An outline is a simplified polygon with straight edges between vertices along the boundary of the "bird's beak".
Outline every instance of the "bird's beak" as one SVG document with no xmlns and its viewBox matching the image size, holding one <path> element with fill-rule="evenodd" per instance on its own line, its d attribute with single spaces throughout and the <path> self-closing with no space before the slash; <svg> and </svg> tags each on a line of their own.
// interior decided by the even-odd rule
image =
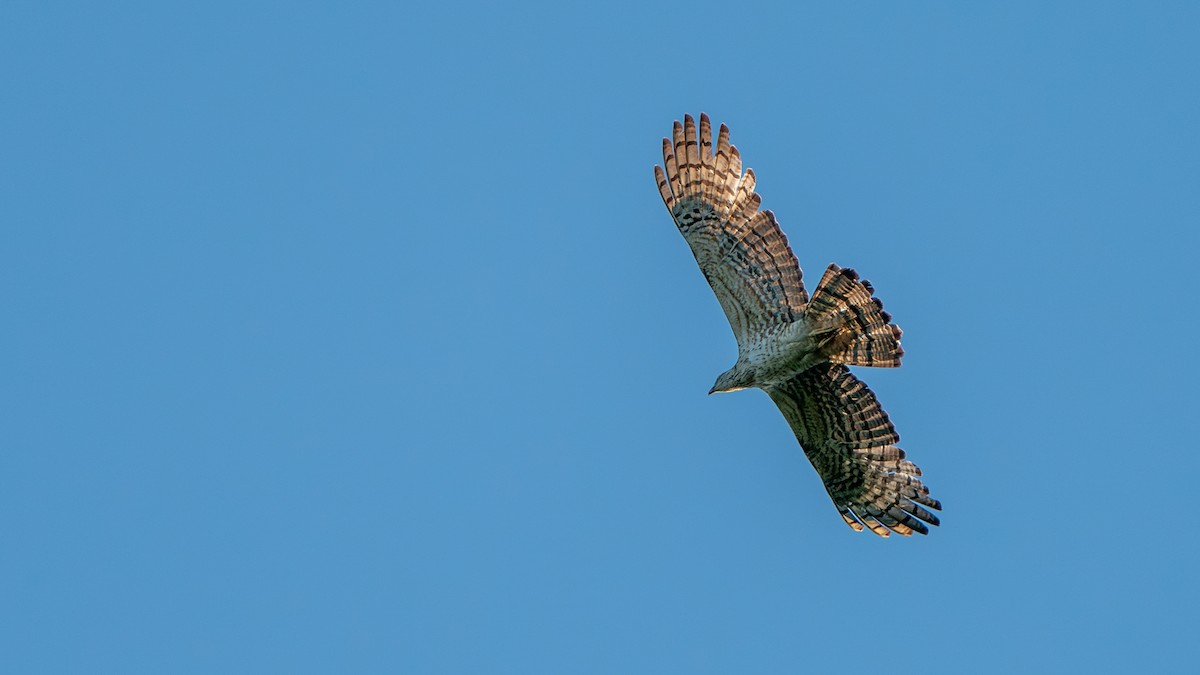
<svg viewBox="0 0 1200 675">
<path fill-rule="evenodd" d="M 714 384 L 714 386 L 708 393 L 708 395 L 712 395 L 712 394 L 716 393 L 716 387 Z"/>
</svg>

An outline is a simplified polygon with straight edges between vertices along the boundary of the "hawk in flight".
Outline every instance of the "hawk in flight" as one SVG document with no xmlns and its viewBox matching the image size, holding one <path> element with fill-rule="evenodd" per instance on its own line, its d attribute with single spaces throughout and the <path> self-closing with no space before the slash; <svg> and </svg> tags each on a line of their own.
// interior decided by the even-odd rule
<svg viewBox="0 0 1200 675">
<path fill-rule="evenodd" d="M 927 524 L 940 524 L 931 510 L 942 509 L 920 480 L 921 471 L 896 444 L 900 437 L 871 390 L 851 373 L 847 366 L 898 367 L 901 359 L 900 331 L 873 295 L 872 285 L 852 270 L 830 264 L 810 297 L 802 283 L 802 272 L 772 211 L 760 209 L 753 170 L 742 171 L 740 154 L 730 143 L 728 128 L 721 124 L 714 147 L 710 119 L 702 113 L 698 127 L 691 115 L 674 124 L 673 139 L 663 139 L 664 167 L 654 166 L 660 194 L 724 311 L 738 342 L 738 358 L 733 367 L 718 377 L 709 394 L 757 387 L 765 391 L 781 410 L 845 522 L 858 532 L 867 527 L 878 535 L 928 533 Z"/>
</svg>

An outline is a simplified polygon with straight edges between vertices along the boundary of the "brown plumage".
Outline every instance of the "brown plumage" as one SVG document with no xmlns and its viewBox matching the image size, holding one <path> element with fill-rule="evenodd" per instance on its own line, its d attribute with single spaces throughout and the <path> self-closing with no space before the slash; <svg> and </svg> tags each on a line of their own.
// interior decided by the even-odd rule
<svg viewBox="0 0 1200 675">
<path fill-rule="evenodd" d="M 846 365 L 898 367 L 903 354 L 900 331 L 877 298 L 871 285 L 852 270 L 830 264 L 810 299 L 804 287 L 801 270 L 772 212 L 761 210 L 752 169 L 743 173 L 740 154 L 730 143 L 727 126 L 721 125 L 714 148 L 710 120 L 702 113 L 698 128 L 690 114 L 674 125 L 673 138 L 663 140 L 664 167 L 654 166 L 661 196 L 725 312 L 738 343 L 739 355 L 734 367 L 720 376 L 710 393 L 757 387 L 765 390 L 783 413 L 846 523 L 857 531 L 868 527 L 878 535 L 928 533 L 927 524 L 938 525 L 938 518 L 927 509 L 941 509 L 920 480 L 921 472 L 896 445 L 900 437 L 870 389 L 850 372 Z"/>
</svg>

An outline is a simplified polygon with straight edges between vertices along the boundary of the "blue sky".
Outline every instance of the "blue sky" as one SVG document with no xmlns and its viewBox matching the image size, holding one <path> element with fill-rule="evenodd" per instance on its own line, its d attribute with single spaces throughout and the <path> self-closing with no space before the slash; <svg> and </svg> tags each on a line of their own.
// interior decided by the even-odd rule
<svg viewBox="0 0 1200 675">
<path fill-rule="evenodd" d="M 0 250 L 3 452 L 0 456 L 0 663 L 7 672 L 412 672 L 417 673 L 1182 672 L 1194 666 L 1198 553 L 1190 515 L 1198 496 L 1190 429 L 1197 419 L 1195 256 L 1200 248 L 1200 11 L 1191 3 L 798 4 L 774 3 L 425 4 L 362 3 L 12 4 L 0 8 Z M 704 395 L 736 355 L 728 324 L 658 198 L 651 171 L 673 120 L 704 111 L 726 124 L 812 282 L 831 261 L 869 277 L 906 335 L 903 369 L 857 372 L 877 393 L 946 511 L 929 537 L 883 540 L 845 528 L 780 414 L 762 392 Z"/>
</svg>

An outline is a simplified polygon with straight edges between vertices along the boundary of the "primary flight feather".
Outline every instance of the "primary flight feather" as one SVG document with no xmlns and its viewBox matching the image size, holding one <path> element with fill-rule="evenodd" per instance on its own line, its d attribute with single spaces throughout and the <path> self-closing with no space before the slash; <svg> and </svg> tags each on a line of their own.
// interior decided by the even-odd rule
<svg viewBox="0 0 1200 675">
<path fill-rule="evenodd" d="M 940 524 L 931 510 L 942 509 L 920 480 L 921 471 L 896 444 L 900 437 L 870 389 L 850 372 L 847 366 L 899 367 L 902 354 L 899 331 L 869 285 L 852 270 L 829 265 L 810 298 L 802 282 L 802 272 L 772 211 L 760 209 L 753 170 L 743 170 L 738 150 L 729 143 L 729 130 L 722 123 L 714 146 L 709 118 L 702 113 L 698 126 L 690 114 L 674 125 L 672 138 L 663 140 L 664 167 L 654 166 L 659 192 L 724 311 L 738 343 L 738 360 L 732 368 L 719 376 L 710 393 L 734 391 L 751 387 L 763 389 L 781 410 L 845 522 L 857 531 L 867 528 L 880 535 L 928 533 L 927 524 Z"/>
</svg>

